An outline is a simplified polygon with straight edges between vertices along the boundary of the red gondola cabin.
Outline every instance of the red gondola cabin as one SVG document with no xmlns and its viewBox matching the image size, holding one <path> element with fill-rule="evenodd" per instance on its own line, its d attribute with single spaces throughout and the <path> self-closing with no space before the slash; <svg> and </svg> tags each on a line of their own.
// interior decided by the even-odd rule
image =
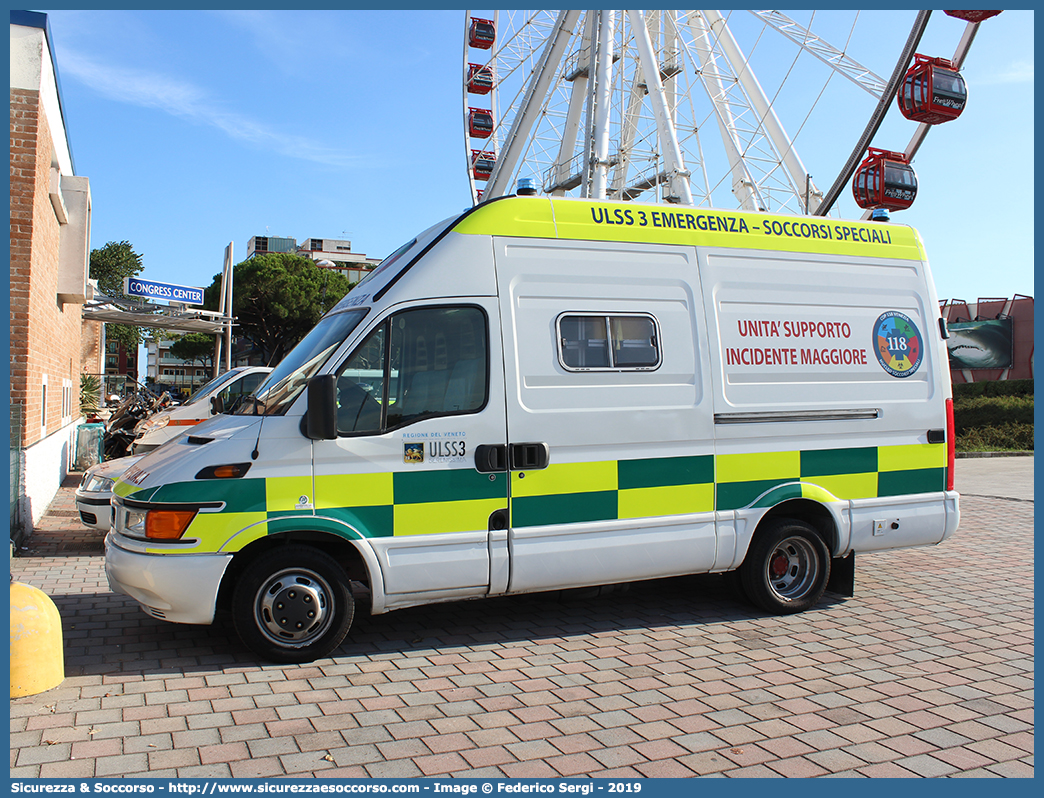
<svg viewBox="0 0 1044 798">
<path fill-rule="evenodd" d="M 955 119 L 963 112 L 967 99 L 967 89 L 963 79 L 951 61 L 941 58 L 931 58 L 916 53 L 914 63 L 906 73 L 903 84 L 897 94 L 897 101 L 901 112 L 909 120 L 929 124 L 938 124 Z"/>
<path fill-rule="evenodd" d="M 469 135 L 474 138 L 488 138 L 492 134 L 494 125 L 492 112 L 486 109 L 476 108 L 469 108 L 468 119 L 468 127 Z"/>
<path fill-rule="evenodd" d="M 853 181 L 853 194 L 856 202 L 862 209 L 884 208 L 894 211 L 906 209 L 912 205 L 917 193 L 917 177 L 904 154 L 877 149 L 870 147 L 867 156 L 856 171 Z"/>
<path fill-rule="evenodd" d="M 471 155 L 472 173 L 475 180 L 488 180 L 491 176 L 496 160 L 495 153 L 476 150 L 472 150 Z"/>
<path fill-rule="evenodd" d="M 1001 10 L 946 10 L 944 14 L 972 23 L 977 23 L 1001 13 Z"/>
<path fill-rule="evenodd" d="M 476 18 L 472 18 L 469 31 L 469 43 L 471 47 L 478 49 L 491 49 L 494 45 L 496 36 L 495 31 L 495 26 L 491 20 Z"/>
<path fill-rule="evenodd" d="M 487 65 L 468 63 L 468 74 L 466 83 L 468 92 L 472 94 L 486 95 L 493 89 L 495 85 L 492 68 Z"/>
</svg>

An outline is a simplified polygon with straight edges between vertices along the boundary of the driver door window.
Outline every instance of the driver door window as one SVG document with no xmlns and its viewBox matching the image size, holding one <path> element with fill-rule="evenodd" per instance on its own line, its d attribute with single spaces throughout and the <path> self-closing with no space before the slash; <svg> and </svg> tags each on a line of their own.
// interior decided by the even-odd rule
<svg viewBox="0 0 1044 798">
<path fill-rule="evenodd" d="M 475 412 L 485 407 L 488 388 L 487 322 L 483 311 L 474 307 L 436 307 L 405 311 L 386 320 L 357 347 L 338 374 L 338 434 L 380 433 L 424 418 Z"/>
</svg>

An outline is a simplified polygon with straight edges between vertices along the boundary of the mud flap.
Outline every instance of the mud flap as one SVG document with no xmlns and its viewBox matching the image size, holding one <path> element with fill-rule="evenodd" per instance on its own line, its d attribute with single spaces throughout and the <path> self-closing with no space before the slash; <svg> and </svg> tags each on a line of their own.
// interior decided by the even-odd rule
<svg viewBox="0 0 1044 798">
<path fill-rule="evenodd" d="M 854 597 L 855 553 L 851 552 L 847 557 L 832 559 L 830 577 L 827 584 L 826 591 L 847 597 Z"/>
</svg>

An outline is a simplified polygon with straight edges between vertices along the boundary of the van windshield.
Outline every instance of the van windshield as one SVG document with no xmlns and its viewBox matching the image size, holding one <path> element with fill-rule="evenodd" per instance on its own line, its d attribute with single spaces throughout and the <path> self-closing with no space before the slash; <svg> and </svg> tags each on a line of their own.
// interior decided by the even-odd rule
<svg viewBox="0 0 1044 798">
<path fill-rule="evenodd" d="M 367 309 L 357 309 L 351 311 L 329 315 L 323 318 L 279 364 L 259 387 L 253 396 L 245 398 L 233 414 L 239 415 L 284 415 L 304 388 L 308 380 L 317 373 L 330 356 L 358 324 L 367 313 Z"/>
<path fill-rule="evenodd" d="M 183 404 L 187 405 L 196 403 L 208 396 L 240 373 L 239 369 L 235 369 L 226 372 L 216 377 L 202 386 Z"/>
</svg>

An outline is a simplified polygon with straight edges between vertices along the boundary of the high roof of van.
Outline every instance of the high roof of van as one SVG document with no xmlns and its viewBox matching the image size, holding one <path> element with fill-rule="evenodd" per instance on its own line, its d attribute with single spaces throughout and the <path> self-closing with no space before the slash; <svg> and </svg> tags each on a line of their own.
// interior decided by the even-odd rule
<svg viewBox="0 0 1044 798">
<path fill-rule="evenodd" d="M 837 220 L 823 217 L 782 215 L 678 206 L 531 196 L 518 196 L 493 199 L 428 228 L 387 257 L 338 303 L 331 314 L 378 302 L 425 256 L 450 235 L 669 245 L 817 254 L 838 257 L 866 257 L 905 261 L 926 261 L 919 235 L 909 226 L 889 223 Z M 465 293 L 495 293 L 495 287 L 478 285 L 479 273 L 473 270 Z M 457 259 L 446 273 L 463 280 L 465 263 Z M 447 295 L 448 286 L 423 288 L 432 296 Z"/>
<path fill-rule="evenodd" d="M 671 205 L 644 205 L 635 203 L 540 197 L 511 197 L 483 203 L 459 218 L 452 226 L 453 232 L 476 235 L 688 245 L 922 260 L 924 255 L 919 237 L 914 229 L 906 225 L 840 220 L 814 216 L 778 215 Z"/>
</svg>

